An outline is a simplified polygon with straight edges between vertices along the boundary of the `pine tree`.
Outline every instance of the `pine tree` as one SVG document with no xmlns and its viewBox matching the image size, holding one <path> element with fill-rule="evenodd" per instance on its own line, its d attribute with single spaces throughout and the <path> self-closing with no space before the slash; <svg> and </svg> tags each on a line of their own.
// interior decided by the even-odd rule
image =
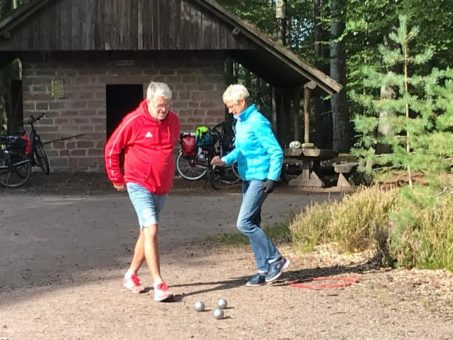
<svg viewBox="0 0 453 340">
<path fill-rule="evenodd" d="M 406 17 L 399 16 L 400 27 L 389 35 L 390 44 L 379 48 L 382 64 L 378 66 L 364 66 L 363 93 L 354 92 L 351 97 L 363 107 L 364 112 L 354 117 L 355 129 L 359 136 L 357 147 L 355 153 L 367 163 L 376 165 L 371 171 L 387 171 L 391 169 L 403 169 L 407 171 L 409 185 L 412 189 L 414 172 L 422 173 L 434 184 L 440 173 L 451 172 L 453 164 L 453 70 L 449 68 L 444 70 L 432 69 L 430 74 L 422 75 L 417 73 L 421 66 L 427 63 L 433 55 L 432 50 L 428 49 L 423 52 L 412 55 L 410 48 L 419 31 L 416 27 L 408 30 Z M 379 143 L 390 147 L 391 153 L 377 154 L 376 147 Z M 379 97 L 381 87 L 392 89 L 393 96 Z M 380 123 L 390 127 L 390 132 L 385 135 L 377 133 Z M 390 114 L 379 116 L 383 111 Z"/>
</svg>

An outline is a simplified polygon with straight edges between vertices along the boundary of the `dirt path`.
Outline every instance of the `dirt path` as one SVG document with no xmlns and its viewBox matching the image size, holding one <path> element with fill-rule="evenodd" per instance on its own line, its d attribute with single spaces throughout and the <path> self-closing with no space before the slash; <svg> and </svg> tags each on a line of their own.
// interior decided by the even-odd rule
<svg viewBox="0 0 453 340">
<path fill-rule="evenodd" d="M 121 278 L 130 260 L 133 241 L 137 231 L 135 218 L 126 195 L 103 191 L 103 185 L 94 185 L 90 177 L 71 190 L 75 178 L 46 189 L 39 186 L 32 186 L 22 191 L 0 193 L 0 339 L 290 339 L 329 339 L 336 338 L 359 339 L 453 339 L 453 275 L 440 271 L 416 271 L 377 269 L 373 264 L 353 256 L 336 256 L 326 251 L 301 257 L 292 253 L 290 248 L 283 246 L 283 253 L 292 259 L 292 265 L 280 281 L 272 285 L 256 288 L 244 287 L 245 280 L 254 270 L 252 256 L 247 246 L 233 249 L 219 249 L 204 241 L 207 236 L 235 230 L 234 223 L 241 196 L 234 190 L 220 193 L 176 187 L 174 194 L 170 196 L 162 217 L 160 237 L 163 273 L 177 297 L 175 303 L 159 304 L 152 301 L 152 290 L 140 295 L 131 295 L 121 287 Z M 309 202 L 335 198 L 339 195 L 320 193 L 293 193 L 278 189 L 265 203 L 263 221 L 269 224 L 286 219 L 291 212 L 297 212 Z M 292 281 L 325 275 L 352 276 L 359 282 L 347 287 L 316 290 L 291 287 Z M 213 307 L 221 296 L 229 301 L 225 319 L 217 320 L 212 316 Z M 193 307 L 195 301 L 204 301 L 208 310 L 198 314 Z M 146 269 L 142 274 L 143 284 L 150 285 Z"/>
</svg>

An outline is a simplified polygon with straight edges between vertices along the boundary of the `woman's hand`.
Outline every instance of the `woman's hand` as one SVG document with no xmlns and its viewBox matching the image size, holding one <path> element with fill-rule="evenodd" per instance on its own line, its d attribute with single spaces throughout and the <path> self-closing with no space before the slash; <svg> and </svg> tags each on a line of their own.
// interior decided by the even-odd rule
<svg viewBox="0 0 453 340">
<path fill-rule="evenodd" d="M 227 164 L 224 161 L 223 162 L 219 156 L 215 156 L 211 161 L 210 164 L 213 166 L 224 166 Z"/>
</svg>

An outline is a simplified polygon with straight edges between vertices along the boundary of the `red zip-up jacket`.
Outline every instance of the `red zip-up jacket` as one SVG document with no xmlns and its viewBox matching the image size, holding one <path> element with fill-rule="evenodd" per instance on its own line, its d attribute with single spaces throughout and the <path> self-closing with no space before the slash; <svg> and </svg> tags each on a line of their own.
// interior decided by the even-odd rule
<svg viewBox="0 0 453 340">
<path fill-rule="evenodd" d="M 169 112 L 166 118 L 161 121 L 152 118 L 148 111 L 146 99 L 140 103 L 137 109 L 125 116 L 105 145 L 105 166 L 109 180 L 115 184 L 123 184 L 127 182 L 135 183 L 143 186 L 153 193 L 159 195 L 167 194 L 172 189 L 175 168 L 174 155 L 174 147 L 178 140 L 180 123 L 176 113 Z M 120 155 L 124 151 L 124 173 L 120 168 Z"/>
</svg>

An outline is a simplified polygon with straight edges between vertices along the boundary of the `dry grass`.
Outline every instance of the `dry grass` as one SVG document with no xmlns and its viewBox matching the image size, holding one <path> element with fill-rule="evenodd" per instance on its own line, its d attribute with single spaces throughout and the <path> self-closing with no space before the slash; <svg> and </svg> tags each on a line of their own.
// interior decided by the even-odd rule
<svg viewBox="0 0 453 340">
<path fill-rule="evenodd" d="M 388 213 L 394 203 L 397 193 L 397 189 L 384 190 L 377 186 L 370 188 L 362 188 L 355 193 L 345 197 L 340 202 L 328 202 L 320 204 L 314 204 L 299 215 L 292 222 L 290 227 L 293 237 L 294 245 L 302 251 L 313 250 L 317 245 L 329 242 L 334 242 L 338 244 L 341 249 L 352 252 L 364 250 L 377 242 L 379 243 L 382 236 L 380 231 L 389 224 Z"/>
<path fill-rule="evenodd" d="M 297 251 L 302 252 L 312 251 L 321 245 L 334 244 L 343 252 L 357 252 L 372 249 L 378 250 L 383 256 L 384 263 L 396 266 L 440 269 L 444 268 L 453 271 L 453 195 L 451 189 L 440 192 L 426 186 L 416 186 L 412 191 L 407 188 L 394 188 L 384 189 L 378 186 L 363 188 L 337 202 L 327 202 L 310 206 L 292 220 L 289 227 L 292 235 L 293 245 Z"/>
</svg>

